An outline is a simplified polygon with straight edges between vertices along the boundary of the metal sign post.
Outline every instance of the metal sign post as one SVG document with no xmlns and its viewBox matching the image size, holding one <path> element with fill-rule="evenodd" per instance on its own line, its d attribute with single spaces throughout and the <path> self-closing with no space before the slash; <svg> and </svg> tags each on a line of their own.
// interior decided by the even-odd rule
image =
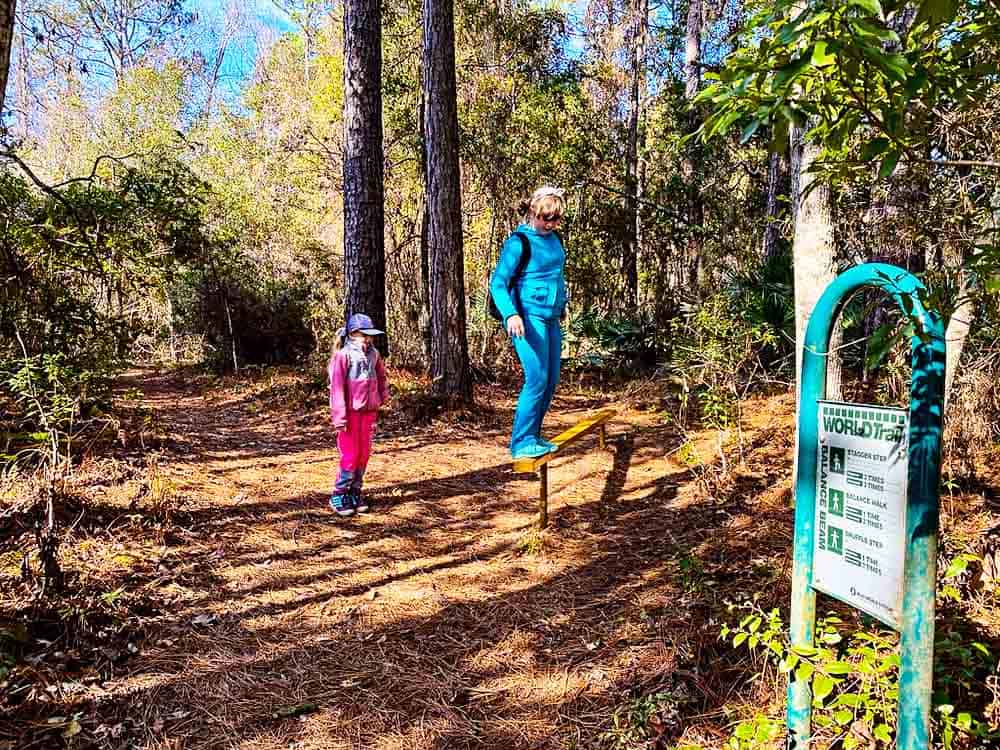
<svg viewBox="0 0 1000 750">
<path fill-rule="evenodd" d="M 926 750 L 929 746 L 935 606 L 937 532 L 945 349 L 941 317 L 925 308 L 919 296 L 923 284 L 909 272 L 888 264 L 871 263 L 851 268 L 834 280 L 824 292 L 811 315 L 805 337 L 798 422 L 799 438 L 790 637 L 792 647 L 813 647 L 817 588 L 868 612 L 901 632 L 901 657 L 897 738 L 897 750 Z M 880 288 L 894 299 L 913 324 L 911 398 L 908 412 L 871 406 L 823 402 L 826 386 L 826 360 L 833 321 L 850 294 L 865 286 Z M 811 684 L 791 674 L 787 698 L 788 749 L 804 750 L 810 746 Z"/>
</svg>

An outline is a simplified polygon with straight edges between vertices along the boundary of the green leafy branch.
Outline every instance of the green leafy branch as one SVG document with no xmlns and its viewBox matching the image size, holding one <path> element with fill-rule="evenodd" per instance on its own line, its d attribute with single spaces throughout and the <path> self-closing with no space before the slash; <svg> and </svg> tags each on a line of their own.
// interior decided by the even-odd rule
<svg viewBox="0 0 1000 750">
<path fill-rule="evenodd" d="M 812 723 L 824 740 L 849 750 L 862 747 L 893 748 L 899 693 L 898 685 L 900 660 L 897 634 L 877 629 L 860 630 L 844 635 L 842 619 L 832 615 L 817 621 L 813 646 L 790 646 L 788 634 L 777 608 L 765 613 L 755 604 L 748 604 L 749 612 L 735 625 L 723 625 L 719 636 L 737 646 L 761 653 L 791 680 L 810 682 L 812 695 Z M 1000 734 L 992 730 L 986 718 L 972 710 L 959 710 L 954 706 L 957 698 L 973 703 L 981 696 L 983 683 L 992 663 L 989 649 L 981 643 L 967 643 L 956 633 L 947 629 L 936 642 L 934 713 L 939 747 L 948 750 L 966 745 L 957 743 L 980 742 L 1000 738 Z M 730 744 L 734 750 L 755 749 L 759 737 L 773 725 L 759 716 L 738 725 L 734 737 L 745 744 Z"/>
<path fill-rule="evenodd" d="M 823 0 L 806 4 L 781 0 L 749 19 L 743 44 L 728 57 L 720 73 L 707 76 L 712 82 L 696 100 L 710 105 L 710 112 L 697 135 L 706 140 L 726 133 L 738 123 L 742 124 L 741 140 L 746 143 L 764 124 L 771 128 L 773 150 L 785 150 L 790 126 L 807 128 L 806 138 L 823 145 L 819 168 L 837 163 L 848 167 L 878 161 L 882 178 L 892 173 L 902 157 L 915 161 L 948 164 L 947 154 L 927 155 L 934 141 L 927 124 L 928 114 L 943 108 L 959 112 L 989 97 L 996 73 L 995 57 L 1000 47 L 1000 12 L 992 3 L 975 0 L 923 0 L 911 23 L 906 24 L 906 4 L 896 0 L 848 0 Z M 1000 167 L 1000 162 L 972 160 L 978 165 Z M 852 148 L 860 146 L 860 159 L 849 159 Z"/>
</svg>

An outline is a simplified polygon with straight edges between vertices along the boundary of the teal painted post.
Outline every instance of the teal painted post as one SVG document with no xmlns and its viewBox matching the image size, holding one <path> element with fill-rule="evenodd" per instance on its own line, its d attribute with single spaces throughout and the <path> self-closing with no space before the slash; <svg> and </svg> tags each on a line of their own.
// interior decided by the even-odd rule
<svg viewBox="0 0 1000 750">
<path fill-rule="evenodd" d="M 936 314 L 923 308 L 914 296 L 915 303 L 910 316 L 915 319 L 912 355 L 907 508 L 907 538 L 902 619 L 900 680 L 897 743 L 898 750 L 924 750 L 930 747 L 930 719 L 932 692 L 937 548 L 939 517 L 939 488 L 944 395 L 944 379 L 946 355 L 943 323 Z"/>
<path fill-rule="evenodd" d="M 805 336 L 798 421 L 799 436 L 790 633 L 792 646 L 813 646 L 816 598 L 812 583 L 818 437 L 818 401 L 825 397 L 827 353 L 833 322 L 849 295 L 865 286 L 874 286 L 891 295 L 914 324 L 912 359 L 907 510 L 907 554 L 905 564 L 897 749 L 902 750 L 925 750 L 929 745 L 938 515 L 938 493 L 945 351 L 941 318 L 924 307 L 917 293 L 923 287 L 917 278 L 905 270 L 887 264 L 871 263 L 851 268 L 830 283 L 811 314 Z M 795 678 L 792 672 L 787 693 L 788 749 L 803 750 L 810 744 L 811 685 Z"/>
<path fill-rule="evenodd" d="M 830 294 L 828 287 L 810 318 L 803 350 L 798 422 L 798 450 L 795 495 L 795 529 L 793 549 L 792 596 L 790 619 L 790 642 L 792 646 L 812 647 L 814 640 L 816 593 L 812 586 L 814 548 L 818 430 L 818 401 L 826 394 L 826 358 L 833 313 L 820 307 Z M 803 750 L 809 746 L 811 731 L 811 684 L 806 680 L 799 680 L 790 672 L 787 696 L 787 717 L 788 735 L 786 747 L 790 750 Z"/>
</svg>

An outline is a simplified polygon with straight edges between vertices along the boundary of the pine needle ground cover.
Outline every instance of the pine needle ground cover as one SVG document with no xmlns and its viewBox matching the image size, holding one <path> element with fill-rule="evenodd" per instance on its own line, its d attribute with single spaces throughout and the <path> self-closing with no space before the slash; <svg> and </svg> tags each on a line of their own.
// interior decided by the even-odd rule
<svg viewBox="0 0 1000 750">
<path fill-rule="evenodd" d="M 719 636 L 734 602 L 788 608 L 792 519 L 789 501 L 794 401 L 787 394 L 747 401 L 728 430 L 685 431 L 668 419 L 645 383 L 609 393 L 568 386 L 559 393 L 548 428 L 557 432 L 612 399 L 622 407 L 603 454 L 587 442 L 551 464 L 549 530 L 534 530 L 536 482 L 511 472 L 506 444 L 515 389 L 481 388 L 475 410 L 441 416 L 414 397 L 422 385 L 396 372 L 396 401 L 381 421 L 367 480 L 375 512 L 340 521 L 325 506 L 338 459 L 322 395 L 298 375 L 273 370 L 240 379 L 194 380 L 147 372 L 132 374 L 121 389 L 141 393 L 150 448 L 124 434 L 118 454 L 84 462 L 66 489 L 62 522 L 68 533 L 59 553 L 69 582 L 60 606 L 37 612 L 33 631 L 4 626 L 0 748 L 633 748 L 728 747 L 735 723 L 759 711 L 780 711 L 784 678 L 776 668 Z M 972 540 L 997 521 L 989 481 L 970 490 L 955 489 L 942 502 L 946 538 Z M 4 621 L 17 624 L 25 606 L 13 546 L 6 545 L 0 575 Z M 978 639 L 997 640 L 996 608 L 979 596 Z"/>
</svg>

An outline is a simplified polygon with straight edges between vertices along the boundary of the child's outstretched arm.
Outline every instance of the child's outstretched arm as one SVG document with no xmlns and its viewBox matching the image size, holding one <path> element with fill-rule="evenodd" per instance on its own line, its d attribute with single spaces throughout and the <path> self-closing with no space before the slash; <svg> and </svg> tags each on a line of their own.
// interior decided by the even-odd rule
<svg viewBox="0 0 1000 750">
<path fill-rule="evenodd" d="M 331 422 L 335 430 L 342 430 L 347 428 L 347 380 L 348 358 L 338 351 L 331 359 L 328 366 L 329 386 L 329 398 L 331 417 Z"/>
</svg>

